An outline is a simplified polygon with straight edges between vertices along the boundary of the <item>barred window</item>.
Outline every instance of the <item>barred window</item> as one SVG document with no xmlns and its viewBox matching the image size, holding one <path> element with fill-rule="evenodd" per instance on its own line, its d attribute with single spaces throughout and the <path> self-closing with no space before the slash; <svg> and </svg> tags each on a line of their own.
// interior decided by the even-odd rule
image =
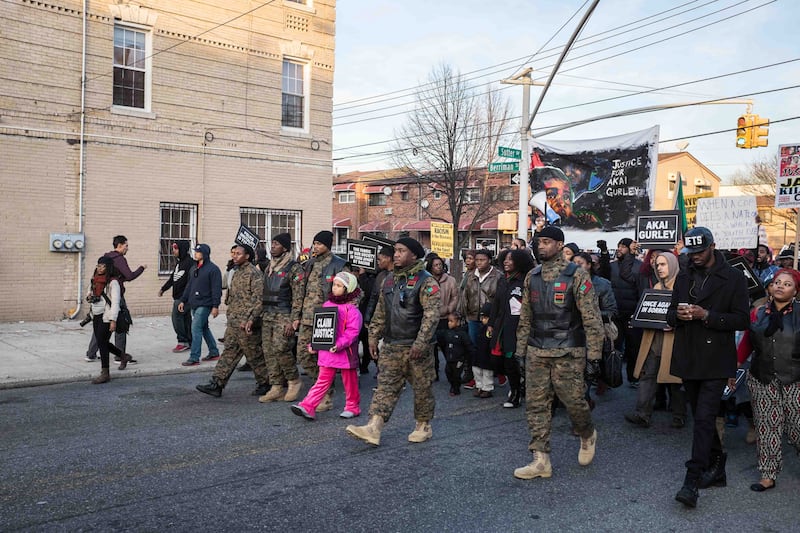
<svg viewBox="0 0 800 533">
<path fill-rule="evenodd" d="M 293 210 L 281 210 L 261 208 L 240 207 L 240 214 L 241 223 L 249 227 L 258 235 L 260 243 L 269 254 L 272 236 L 282 233 L 289 233 L 292 237 L 293 254 L 297 253 L 300 240 L 301 224 L 301 212 Z"/>
<path fill-rule="evenodd" d="M 178 260 L 172 255 L 172 244 L 177 240 L 190 240 L 190 247 L 197 241 L 197 204 L 164 203 L 163 201 L 160 205 L 160 233 L 158 263 L 158 275 L 171 275 Z"/>
</svg>

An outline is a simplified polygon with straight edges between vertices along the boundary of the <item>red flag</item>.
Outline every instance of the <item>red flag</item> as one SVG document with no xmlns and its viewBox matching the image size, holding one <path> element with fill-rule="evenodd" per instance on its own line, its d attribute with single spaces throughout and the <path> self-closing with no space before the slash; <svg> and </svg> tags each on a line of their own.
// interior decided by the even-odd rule
<svg viewBox="0 0 800 533">
<path fill-rule="evenodd" d="M 531 155 L 531 165 L 530 167 L 531 169 L 539 167 L 543 167 L 545 166 L 541 160 L 537 152 L 534 151 Z"/>
</svg>

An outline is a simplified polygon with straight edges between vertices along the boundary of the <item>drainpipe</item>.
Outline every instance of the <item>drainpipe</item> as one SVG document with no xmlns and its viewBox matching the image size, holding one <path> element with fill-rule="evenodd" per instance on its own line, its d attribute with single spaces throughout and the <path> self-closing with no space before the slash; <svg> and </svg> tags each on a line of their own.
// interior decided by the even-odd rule
<svg viewBox="0 0 800 533">
<path fill-rule="evenodd" d="M 88 0 L 83 0 L 82 15 L 82 41 L 81 64 L 81 95 L 79 151 L 79 179 L 78 232 L 83 233 L 84 205 L 84 181 L 85 177 L 84 158 L 85 122 L 86 71 L 87 51 L 87 8 Z M 78 270 L 76 305 L 75 311 L 68 317 L 73 320 L 79 313 L 81 308 L 83 289 L 82 283 L 85 248 L 78 253 Z"/>
</svg>

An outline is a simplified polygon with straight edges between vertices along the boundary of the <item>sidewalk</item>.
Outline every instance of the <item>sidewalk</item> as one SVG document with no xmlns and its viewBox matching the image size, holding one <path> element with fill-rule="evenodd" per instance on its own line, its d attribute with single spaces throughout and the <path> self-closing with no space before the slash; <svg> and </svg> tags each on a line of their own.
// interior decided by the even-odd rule
<svg viewBox="0 0 800 533">
<path fill-rule="evenodd" d="M 100 373 L 100 361 L 88 363 L 84 359 L 92 332 L 91 325 L 81 328 L 77 319 L 65 321 L 0 323 L 0 389 L 4 389 L 89 380 Z M 127 350 L 139 363 L 127 365 L 127 370 L 120 371 L 112 359 L 111 370 L 112 379 L 192 372 L 211 372 L 216 363 L 212 362 L 193 367 L 183 367 L 179 364 L 188 358 L 188 352 L 171 353 L 177 342 L 169 315 L 152 317 L 134 317 L 134 323 L 128 336 Z M 224 335 L 226 320 L 221 313 L 216 319 L 210 319 L 210 327 L 216 339 Z M 207 355 L 207 348 L 204 343 L 203 355 Z"/>
</svg>

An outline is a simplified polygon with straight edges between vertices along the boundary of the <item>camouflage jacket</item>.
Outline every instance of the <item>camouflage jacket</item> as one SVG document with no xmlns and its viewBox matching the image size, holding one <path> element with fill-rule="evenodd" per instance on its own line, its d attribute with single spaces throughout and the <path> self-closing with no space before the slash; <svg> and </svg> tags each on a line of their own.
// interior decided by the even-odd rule
<svg viewBox="0 0 800 533">
<path fill-rule="evenodd" d="M 263 273 L 253 263 L 246 263 L 235 270 L 228 291 L 228 305 L 226 313 L 228 324 L 236 326 L 261 316 L 262 312 Z"/>
<path fill-rule="evenodd" d="M 540 357 L 560 357 L 569 353 L 575 357 L 586 355 L 591 359 L 601 359 L 604 334 L 601 316 L 595 292 L 588 273 L 579 267 L 573 277 L 573 292 L 576 304 L 581 317 L 586 337 L 586 347 L 549 349 L 537 348 L 528 345 L 532 321 L 536 320 L 536 310 L 531 307 L 530 290 L 531 270 L 525 278 L 519 325 L 517 331 L 517 356 L 521 357 L 528 354 Z M 542 263 L 541 277 L 546 282 L 553 282 L 568 263 L 559 255 L 556 259 Z"/>
<path fill-rule="evenodd" d="M 306 275 L 304 296 L 302 306 L 302 323 L 308 326 L 312 325 L 314 310 L 317 307 L 321 307 L 328 298 L 328 294 L 324 292 L 323 287 L 330 284 L 333 280 L 322 280 L 323 271 L 327 268 L 335 256 L 329 252 L 325 254 L 314 258 L 310 270 Z M 339 271 L 350 271 L 345 265 L 342 269 L 333 273 L 334 277 Z"/>
</svg>

